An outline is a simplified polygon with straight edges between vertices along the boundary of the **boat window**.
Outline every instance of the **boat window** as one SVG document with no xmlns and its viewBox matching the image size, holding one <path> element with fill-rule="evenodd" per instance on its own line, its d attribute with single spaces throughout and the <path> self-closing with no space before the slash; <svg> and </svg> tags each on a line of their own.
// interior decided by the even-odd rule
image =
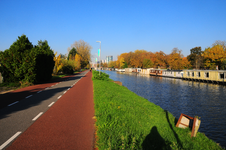
<svg viewBox="0 0 226 150">
<path fill-rule="evenodd" d="M 219 73 L 219 75 L 220 79 L 224 79 L 226 76 L 226 74 L 224 73 Z"/>
<path fill-rule="evenodd" d="M 200 72 L 197 72 L 197 77 L 200 77 L 201 76 Z"/>
<path fill-rule="evenodd" d="M 187 75 L 190 76 L 190 72 L 187 72 Z"/>
<path fill-rule="evenodd" d="M 209 78 L 209 72 L 205 72 L 205 77 L 208 78 Z"/>
<path fill-rule="evenodd" d="M 194 72 L 192 72 L 192 77 L 194 77 Z"/>
</svg>

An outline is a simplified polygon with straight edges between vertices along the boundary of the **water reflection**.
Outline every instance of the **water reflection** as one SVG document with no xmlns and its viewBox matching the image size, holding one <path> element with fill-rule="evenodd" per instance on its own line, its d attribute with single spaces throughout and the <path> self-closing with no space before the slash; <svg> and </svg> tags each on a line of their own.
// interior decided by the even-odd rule
<svg viewBox="0 0 226 150">
<path fill-rule="evenodd" d="M 141 96 L 158 105 L 162 108 L 171 112 L 178 119 L 181 113 L 186 114 L 190 116 L 197 116 L 201 117 L 202 122 L 199 131 L 205 133 L 208 137 L 212 139 L 218 143 L 222 146 L 226 147 L 226 122 L 225 118 L 226 114 L 226 100 L 225 95 L 226 91 L 226 87 L 221 85 L 203 83 L 201 82 L 197 82 L 187 81 L 179 79 L 159 77 L 149 76 L 144 76 L 132 73 L 128 74 L 123 73 L 119 74 L 113 71 L 104 71 L 110 75 L 110 78 L 116 81 L 121 81 L 123 85 L 127 87 L 128 89 Z"/>
</svg>

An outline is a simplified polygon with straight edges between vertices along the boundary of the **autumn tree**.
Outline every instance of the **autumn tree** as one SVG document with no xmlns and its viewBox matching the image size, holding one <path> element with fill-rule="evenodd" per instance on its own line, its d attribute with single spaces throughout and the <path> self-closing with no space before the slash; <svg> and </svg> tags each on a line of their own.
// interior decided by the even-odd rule
<svg viewBox="0 0 226 150">
<path fill-rule="evenodd" d="M 171 51 L 173 52 L 169 55 L 169 59 L 168 61 L 170 62 L 168 62 L 172 70 L 176 70 L 183 69 L 183 64 L 182 60 L 183 56 L 181 52 L 183 51 L 178 49 L 179 48 L 175 48 Z"/>
<path fill-rule="evenodd" d="M 75 59 L 74 64 L 75 62 L 74 66 L 74 70 L 78 70 L 81 69 L 81 56 L 77 54 L 75 55 Z"/>
<path fill-rule="evenodd" d="M 146 57 L 143 61 L 143 68 L 149 68 L 153 67 L 154 64 L 151 59 L 146 59 Z"/>
<path fill-rule="evenodd" d="M 221 45 L 225 51 L 226 49 L 226 41 L 216 40 L 212 45 L 212 47 L 217 45 Z"/>
<path fill-rule="evenodd" d="M 145 50 L 135 50 L 134 53 L 133 52 L 130 59 L 130 63 L 131 67 L 137 68 L 141 68 L 143 65 L 143 60 L 147 55 L 145 54 L 149 53 Z"/>
<path fill-rule="evenodd" d="M 204 62 L 205 66 L 206 67 L 211 69 L 215 69 L 217 65 L 219 69 L 225 68 L 226 55 L 226 51 L 225 51 L 223 46 L 221 45 L 215 45 L 212 47 L 206 48 L 203 54 L 204 59 L 205 63 Z"/>
<path fill-rule="evenodd" d="M 61 55 L 57 56 L 57 52 L 55 52 L 55 58 L 54 56 L 55 65 L 53 70 L 53 74 L 55 75 L 59 73 L 58 72 L 62 69 L 63 65 L 61 58 Z"/>
<path fill-rule="evenodd" d="M 162 68 L 166 68 L 168 65 L 166 57 L 166 54 L 164 52 L 160 51 L 161 52 L 156 52 L 151 54 L 151 58 L 154 64 L 154 67 L 159 68 L 157 67 Z"/>
<path fill-rule="evenodd" d="M 91 46 L 86 42 L 83 40 L 78 40 L 80 41 L 75 41 L 71 46 L 68 51 L 74 47 L 77 51 L 77 52 L 81 57 L 81 68 L 83 68 L 87 66 L 91 60 L 91 52 L 92 46 Z"/>
<path fill-rule="evenodd" d="M 109 68 L 116 68 L 117 67 L 116 62 L 117 61 L 110 61 L 108 65 Z"/>
<path fill-rule="evenodd" d="M 193 68 L 199 69 L 203 67 L 203 57 L 202 55 L 203 51 L 201 51 L 201 47 L 197 47 L 190 49 L 190 54 L 187 58 L 189 62 L 190 61 Z"/>
<path fill-rule="evenodd" d="M 190 61 L 188 61 L 187 57 L 183 57 L 182 60 L 182 69 L 188 69 L 192 67 L 192 64 L 191 66 Z"/>
</svg>

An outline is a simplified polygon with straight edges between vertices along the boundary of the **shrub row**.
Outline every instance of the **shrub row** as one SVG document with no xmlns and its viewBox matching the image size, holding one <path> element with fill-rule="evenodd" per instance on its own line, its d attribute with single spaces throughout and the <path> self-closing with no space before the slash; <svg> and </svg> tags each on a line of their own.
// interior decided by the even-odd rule
<svg viewBox="0 0 226 150">
<path fill-rule="evenodd" d="M 27 82 L 34 83 L 46 81 L 52 78 L 52 74 L 54 65 L 54 54 L 49 45 L 47 41 L 38 41 L 38 45 L 33 45 L 25 35 L 20 36 L 22 37 L 18 37 L 17 41 L 16 41 L 11 45 L 9 49 L 7 49 L 3 52 L 0 52 L 1 69 L 0 67 L 0 69 L 4 78 L 4 82 Z"/>
</svg>

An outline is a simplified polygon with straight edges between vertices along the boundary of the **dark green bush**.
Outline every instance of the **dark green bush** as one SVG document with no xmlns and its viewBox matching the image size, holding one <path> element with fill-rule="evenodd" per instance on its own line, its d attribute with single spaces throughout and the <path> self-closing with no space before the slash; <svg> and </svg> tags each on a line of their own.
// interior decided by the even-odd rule
<svg viewBox="0 0 226 150">
<path fill-rule="evenodd" d="M 73 67 L 70 65 L 68 64 L 64 66 L 63 65 L 62 70 L 63 74 L 73 74 L 74 70 L 73 72 Z"/>
<path fill-rule="evenodd" d="M 51 79 L 54 65 L 55 64 L 53 58 L 54 58 L 54 54 L 52 50 L 50 48 L 47 42 L 48 41 L 41 42 L 43 41 L 39 41 L 37 46 L 33 46 L 32 44 L 25 35 L 20 36 L 22 37 L 18 37 L 17 41 L 12 44 L 9 49 L 5 50 L 5 51 L 0 53 L 1 67 L 2 75 L 4 78 L 4 82 L 19 82 L 17 81 L 35 83 L 45 81 Z"/>
<path fill-rule="evenodd" d="M 110 79 L 109 80 L 109 75 L 105 73 L 102 72 L 101 71 L 99 76 L 99 71 L 97 71 L 93 70 L 92 73 L 93 74 L 92 79 L 95 80 L 95 79 L 98 80 L 102 80 L 109 81 Z"/>
</svg>

